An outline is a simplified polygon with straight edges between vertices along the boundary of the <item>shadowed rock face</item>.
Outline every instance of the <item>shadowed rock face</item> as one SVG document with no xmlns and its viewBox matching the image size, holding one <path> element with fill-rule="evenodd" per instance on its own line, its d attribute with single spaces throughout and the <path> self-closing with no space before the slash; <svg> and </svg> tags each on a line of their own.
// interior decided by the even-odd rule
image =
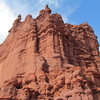
<svg viewBox="0 0 100 100">
<path fill-rule="evenodd" d="M 41 10 L 39 16 L 35 19 L 33 19 L 31 15 L 28 15 L 25 19 L 25 21 L 21 22 L 21 18 L 20 14 L 13 24 L 13 27 L 8 31 L 10 32 L 8 36 L 4 42 L 0 45 L 0 100 L 100 100 L 100 59 L 99 54 L 97 37 L 95 36 L 94 32 L 90 26 L 89 27 L 88 23 L 84 23 L 80 25 L 76 25 L 66 24 L 63 22 L 62 17 L 58 14 L 51 14 L 51 10 L 47 5 L 44 10 Z"/>
</svg>

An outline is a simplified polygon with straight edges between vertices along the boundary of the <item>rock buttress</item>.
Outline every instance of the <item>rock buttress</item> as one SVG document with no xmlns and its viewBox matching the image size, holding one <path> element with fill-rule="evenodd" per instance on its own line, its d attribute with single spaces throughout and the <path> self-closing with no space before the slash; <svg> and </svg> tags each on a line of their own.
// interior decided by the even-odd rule
<svg viewBox="0 0 100 100">
<path fill-rule="evenodd" d="M 51 10 L 47 5 L 44 10 L 41 10 L 39 16 L 35 19 L 33 19 L 31 15 L 27 15 L 25 19 L 25 21 L 21 22 L 21 15 L 18 16 L 18 17 L 13 24 L 13 27 L 8 31 L 10 32 L 8 36 L 4 42 L 0 45 L 0 100 L 74 100 L 75 98 L 78 100 L 100 100 L 100 59 L 99 54 L 97 37 L 95 36 L 94 32 L 90 26 L 89 27 L 88 23 L 84 23 L 80 25 L 76 25 L 66 24 L 63 22 L 62 17 L 58 14 L 51 14 Z"/>
</svg>

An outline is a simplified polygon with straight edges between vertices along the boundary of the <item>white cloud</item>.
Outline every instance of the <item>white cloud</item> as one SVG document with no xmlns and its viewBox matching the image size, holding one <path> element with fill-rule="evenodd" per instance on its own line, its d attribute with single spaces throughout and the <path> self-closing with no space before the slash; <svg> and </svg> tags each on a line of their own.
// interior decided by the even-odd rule
<svg viewBox="0 0 100 100">
<path fill-rule="evenodd" d="M 62 19 L 63 19 L 65 23 L 68 22 L 69 19 L 67 19 L 69 18 L 64 15 L 62 15 Z"/>
<path fill-rule="evenodd" d="M 3 41 L 8 34 L 8 30 L 10 29 L 15 18 L 15 17 L 10 8 L 5 4 L 3 0 L 0 0 L 0 43 Z"/>
</svg>

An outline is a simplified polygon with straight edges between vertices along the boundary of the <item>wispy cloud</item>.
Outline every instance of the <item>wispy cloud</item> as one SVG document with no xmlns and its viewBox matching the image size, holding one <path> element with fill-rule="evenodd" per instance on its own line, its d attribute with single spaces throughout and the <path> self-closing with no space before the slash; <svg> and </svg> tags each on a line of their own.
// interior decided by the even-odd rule
<svg viewBox="0 0 100 100">
<path fill-rule="evenodd" d="M 82 0 L 75 0 L 77 1 L 71 0 L 63 0 L 62 6 L 63 4 L 64 7 L 59 8 L 61 9 L 61 13 L 60 14 L 62 15 L 63 19 L 65 22 L 65 23 L 69 23 L 74 24 L 77 22 L 73 22 L 70 18 L 71 15 L 79 8 L 81 3 L 82 3 Z M 66 4 L 65 5 L 65 3 L 66 3 Z"/>
<path fill-rule="evenodd" d="M 61 14 L 63 19 L 65 23 L 68 23 L 69 22 L 69 18 L 72 13 L 76 10 L 76 7 L 70 7 L 72 6 L 68 7 L 65 8 L 66 12 L 64 13 L 62 12 Z"/>
<path fill-rule="evenodd" d="M 11 11 L 11 9 L 2 1 L 4 0 L 0 0 L 0 42 L 2 42 L 8 34 L 8 30 L 11 28 L 12 24 L 13 20 L 14 22 L 15 17 Z"/>
<path fill-rule="evenodd" d="M 46 5 L 46 4 L 53 5 L 56 7 L 59 7 L 59 1 L 57 0 L 39 0 L 39 4 Z"/>
</svg>

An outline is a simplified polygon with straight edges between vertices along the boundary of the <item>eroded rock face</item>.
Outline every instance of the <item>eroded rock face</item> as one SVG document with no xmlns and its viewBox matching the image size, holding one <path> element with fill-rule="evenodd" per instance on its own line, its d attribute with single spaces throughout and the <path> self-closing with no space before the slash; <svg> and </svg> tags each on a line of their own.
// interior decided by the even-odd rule
<svg viewBox="0 0 100 100">
<path fill-rule="evenodd" d="M 66 24 L 63 22 L 62 17 L 58 14 L 51 14 L 51 10 L 47 5 L 44 10 L 41 10 L 39 16 L 35 19 L 33 19 L 31 15 L 27 15 L 25 19 L 25 21 L 21 22 L 21 16 L 19 15 L 17 19 L 15 21 L 12 28 L 8 31 L 10 32 L 7 38 L 0 46 L 0 100 L 100 100 L 100 59 L 99 54 L 97 37 L 95 36 L 94 32 L 87 22 L 80 25 L 76 25 Z"/>
</svg>

